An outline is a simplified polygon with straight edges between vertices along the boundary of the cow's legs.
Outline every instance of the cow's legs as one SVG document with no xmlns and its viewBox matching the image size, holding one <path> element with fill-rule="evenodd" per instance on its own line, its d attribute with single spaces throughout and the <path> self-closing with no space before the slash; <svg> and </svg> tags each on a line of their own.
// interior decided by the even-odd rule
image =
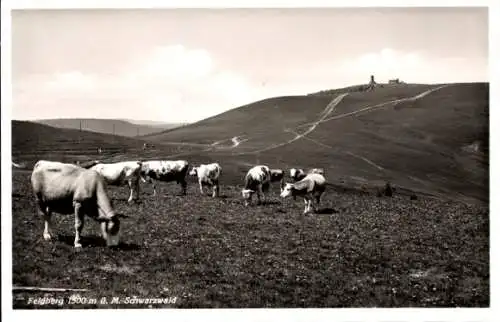
<svg viewBox="0 0 500 322">
<path fill-rule="evenodd" d="M 153 186 L 153 196 L 156 196 L 157 193 L 156 188 L 156 182 L 152 180 L 151 182 Z"/>
<path fill-rule="evenodd" d="M 214 198 L 219 196 L 219 186 L 220 185 L 216 184 L 214 185 L 213 186 L 213 192 L 212 197 L 214 197 Z"/>
<path fill-rule="evenodd" d="M 203 189 L 203 185 L 201 181 L 199 181 L 199 184 L 200 192 L 203 196 L 204 192 Z"/>
<path fill-rule="evenodd" d="M 136 200 L 139 201 L 140 197 L 140 180 L 138 179 L 136 179 L 135 184 L 135 190 L 136 196 Z"/>
<path fill-rule="evenodd" d="M 129 204 L 134 198 L 134 182 L 133 184 L 132 180 L 128 180 L 128 184 L 130 191 L 130 195 L 128 200 Z"/>
<path fill-rule="evenodd" d="M 182 194 L 185 195 L 186 195 L 187 185 L 187 183 L 184 178 L 180 183 L 182 188 Z"/>
<path fill-rule="evenodd" d="M 307 214 L 308 210 L 308 201 L 305 197 L 304 199 L 304 214 Z"/>
<path fill-rule="evenodd" d="M 145 182 L 146 182 L 153 185 L 153 196 L 156 196 L 156 189 L 155 182 L 151 177 L 147 176 L 146 175 L 146 179 L 145 179 L 141 177 L 144 183 Z"/>
<path fill-rule="evenodd" d="M 315 212 L 319 212 L 319 208 L 320 204 L 321 195 L 317 195 L 315 196 L 316 202 Z"/>
<path fill-rule="evenodd" d="M 52 236 L 51 235 L 51 211 L 49 207 L 45 207 L 45 209 L 40 211 L 43 215 L 44 219 L 44 227 L 43 238 L 46 240 L 51 240 Z"/>
<path fill-rule="evenodd" d="M 81 208 L 82 206 L 80 202 L 74 202 L 75 220 L 75 234 L 74 247 L 77 248 L 81 248 L 82 246 L 80 242 L 80 238 L 82 230 L 83 230 L 84 222 L 84 216 L 83 212 Z"/>
<path fill-rule="evenodd" d="M 257 190 L 258 204 L 261 204 L 265 202 L 265 196 L 263 192 L 262 185 L 259 185 Z"/>
</svg>

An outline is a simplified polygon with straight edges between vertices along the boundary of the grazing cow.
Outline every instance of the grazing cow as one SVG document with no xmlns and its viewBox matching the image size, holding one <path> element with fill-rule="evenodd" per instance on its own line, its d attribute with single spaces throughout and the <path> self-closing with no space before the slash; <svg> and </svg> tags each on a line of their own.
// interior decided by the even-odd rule
<svg viewBox="0 0 500 322">
<path fill-rule="evenodd" d="M 125 184 L 129 186 L 130 191 L 130 195 L 128 201 L 129 203 L 135 199 L 137 202 L 139 199 L 139 186 L 141 166 L 141 161 L 125 161 L 121 162 L 107 164 L 99 162 L 93 166 L 90 167 L 90 169 L 97 171 L 100 175 L 104 177 L 106 183 L 110 185 L 117 186 L 121 186 Z"/>
<path fill-rule="evenodd" d="M 245 177 L 245 185 L 242 191 L 242 195 L 245 201 L 245 206 L 248 206 L 251 201 L 253 194 L 257 191 L 258 204 L 262 203 L 261 202 L 261 195 L 263 199 L 265 199 L 264 192 L 268 192 L 271 180 L 271 173 L 269 167 L 264 165 L 259 165 L 250 169 L 247 173 Z"/>
<path fill-rule="evenodd" d="M 186 196 L 187 185 L 186 176 L 188 172 L 189 164 L 186 160 L 168 161 L 161 161 L 155 160 L 153 161 L 144 161 L 142 164 L 141 174 L 141 178 L 143 182 L 148 182 L 153 184 L 153 194 L 156 195 L 156 187 L 155 180 L 160 181 L 167 182 L 171 182 L 175 181 L 179 184 L 181 184 L 182 190 L 182 194 Z"/>
<path fill-rule="evenodd" d="M 284 171 L 280 169 L 270 169 L 271 178 L 271 182 L 280 182 L 280 191 L 283 189 L 284 185 Z"/>
<path fill-rule="evenodd" d="M 80 238 L 84 223 L 84 214 L 100 223 L 102 234 L 108 246 L 118 246 L 120 226 L 119 217 L 126 217 L 115 213 L 111 201 L 107 195 L 103 178 L 95 171 L 82 168 L 76 165 L 40 160 L 35 165 L 31 177 L 31 183 L 38 205 L 39 211 L 44 217 L 45 225 L 43 236 L 45 240 L 51 240 L 51 214 L 55 212 L 64 215 L 75 214 L 75 231 L 74 248 L 81 248 Z"/>
<path fill-rule="evenodd" d="M 281 193 L 281 197 L 285 198 L 289 196 L 303 196 L 305 205 L 304 214 L 305 214 L 311 211 L 313 206 L 315 211 L 318 211 L 321 195 L 324 193 L 326 185 L 326 181 L 323 175 L 315 173 L 311 173 L 313 174 L 309 174 L 301 180 L 297 182 L 293 183 L 286 183 L 285 187 Z M 313 199 L 316 201 L 316 206 L 313 205 Z"/>
<path fill-rule="evenodd" d="M 212 197 L 217 197 L 219 194 L 219 178 L 222 171 L 220 165 L 217 163 L 212 163 L 210 164 L 202 164 L 197 167 L 193 167 L 189 174 L 189 175 L 198 177 L 199 186 L 201 194 L 204 195 L 203 188 L 204 185 L 211 186 L 213 191 Z"/>
</svg>

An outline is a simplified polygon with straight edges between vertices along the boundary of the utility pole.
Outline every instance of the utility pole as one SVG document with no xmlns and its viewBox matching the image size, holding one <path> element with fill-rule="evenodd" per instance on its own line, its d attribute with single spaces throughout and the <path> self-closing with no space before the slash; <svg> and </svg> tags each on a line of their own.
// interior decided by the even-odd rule
<svg viewBox="0 0 500 322">
<path fill-rule="evenodd" d="M 113 123 L 113 135 L 115 135 L 115 123 Z"/>
</svg>

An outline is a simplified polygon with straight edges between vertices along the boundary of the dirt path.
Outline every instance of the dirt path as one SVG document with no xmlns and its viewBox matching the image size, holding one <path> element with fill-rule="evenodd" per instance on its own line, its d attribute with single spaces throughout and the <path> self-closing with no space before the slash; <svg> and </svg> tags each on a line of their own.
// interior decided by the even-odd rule
<svg viewBox="0 0 500 322">
<path fill-rule="evenodd" d="M 393 100 L 374 105 L 368 106 L 359 110 L 347 113 L 342 114 L 327 118 L 325 118 L 319 122 L 308 123 L 298 126 L 297 128 L 308 126 L 314 124 L 325 122 L 332 120 L 341 119 L 350 116 L 359 114 L 365 112 L 374 110 L 388 105 L 411 101 L 415 101 L 424 97 L 430 94 L 435 91 L 450 86 L 448 85 L 444 85 L 437 87 L 411 97 Z"/>
<path fill-rule="evenodd" d="M 304 137 L 314 131 L 319 124 L 323 122 L 328 115 L 332 113 L 336 106 L 342 101 L 344 97 L 348 95 L 348 93 L 344 93 L 339 95 L 334 99 L 327 105 L 322 113 L 322 115 L 317 121 L 307 124 L 311 126 L 307 130 L 300 134 L 296 133 L 295 132 L 296 136 L 292 139 L 278 144 L 274 144 L 265 148 L 253 151 L 237 153 L 233 155 L 239 155 L 259 153 L 289 144 Z"/>
</svg>

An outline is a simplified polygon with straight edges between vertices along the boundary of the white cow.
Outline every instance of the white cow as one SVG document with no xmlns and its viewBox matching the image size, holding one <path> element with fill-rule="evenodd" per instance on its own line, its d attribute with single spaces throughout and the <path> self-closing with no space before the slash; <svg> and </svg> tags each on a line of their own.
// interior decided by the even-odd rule
<svg viewBox="0 0 500 322">
<path fill-rule="evenodd" d="M 107 195 L 103 178 L 95 171 L 82 168 L 76 165 L 40 160 L 35 165 L 31 177 L 31 183 L 37 202 L 39 211 L 44 217 L 45 225 L 43 236 L 45 240 L 51 240 L 51 214 L 55 212 L 64 215 L 75 214 L 75 232 L 74 247 L 81 248 L 80 238 L 84 223 L 85 214 L 100 223 L 102 234 L 108 246 L 115 246 L 119 244 L 120 218 L 126 216 L 115 214 L 111 201 Z"/>
<path fill-rule="evenodd" d="M 326 181 L 323 175 L 315 173 L 311 173 L 298 182 L 292 183 L 286 183 L 286 184 L 281 194 L 281 198 L 285 198 L 289 196 L 303 196 L 305 205 L 304 214 L 306 214 L 312 210 L 312 206 L 314 206 L 314 210 L 317 212 L 319 207 L 321 195 L 324 193 L 326 186 Z M 316 202 L 316 206 L 313 205 L 313 198 Z"/>
<path fill-rule="evenodd" d="M 269 167 L 264 165 L 259 165 L 250 169 L 247 173 L 245 177 L 245 185 L 242 191 L 242 195 L 245 201 L 245 206 L 248 206 L 251 201 L 253 194 L 257 191 L 258 204 L 262 203 L 261 202 L 261 196 L 264 200 L 265 198 L 264 192 L 268 192 L 271 180 L 271 173 Z"/>
<path fill-rule="evenodd" d="M 212 163 L 210 164 L 202 164 L 197 167 L 193 167 L 189 174 L 189 175 L 193 176 L 197 176 L 199 184 L 200 191 L 202 195 L 204 194 L 203 187 L 204 185 L 211 186 L 213 191 L 212 197 L 217 197 L 219 194 L 219 179 L 222 171 L 221 166 L 217 163 Z"/>
<path fill-rule="evenodd" d="M 153 194 L 156 195 L 156 186 L 155 181 L 171 182 L 175 181 L 179 184 L 181 184 L 182 190 L 182 194 L 186 195 L 187 184 L 186 177 L 188 170 L 189 164 L 186 160 L 168 161 L 152 160 L 154 161 L 144 161 L 142 164 L 141 173 L 141 177 L 143 182 L 148 182 L 153 184 Z"/>
<path fill-rule="evenodd" d="M 141 163 L 140 161 L 123 161 L 125 162 L 109 163 L 98 163 L 89 168 L 96 171 L 102 176 L 103 176 L 107 184 L 115 186 L 121 186 L 125 184 L 129 186 L 130 191 L 130 195 L 128 201 L 129 202 L 134 200 L 138 201 L 140 197 L 139 184 L 140 179 Z"/>
</svg>

